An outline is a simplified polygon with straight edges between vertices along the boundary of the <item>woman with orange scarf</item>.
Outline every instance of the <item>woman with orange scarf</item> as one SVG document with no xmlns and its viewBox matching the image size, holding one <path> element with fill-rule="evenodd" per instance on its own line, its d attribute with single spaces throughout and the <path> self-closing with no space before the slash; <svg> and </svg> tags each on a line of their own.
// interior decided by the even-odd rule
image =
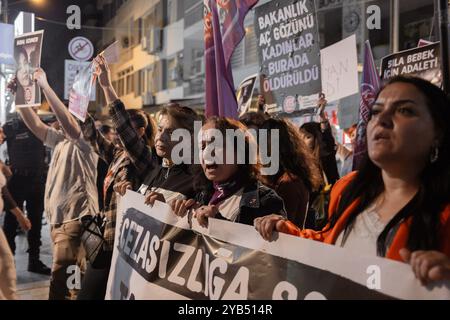
<svg viewBox="0 0 450 320">
<path fill-rule="evenodd" d="M 386 86 L 381 90 L 371 111 L 371 116 L 367 128 L 367 140 L 368 150 L 363 164 L 357 172 L 353 172 L 337 182 L 331 193 L 328 223 L 322 231 L 301 230 L 292 223 L 275 214 L 255 219 L 254 226 L 266 240 L 271 240 L 273 230 L 344 247 L 358 254 L 371 254 L 409 263 L 418 279 L 424 284 L 430 281 L 450 280 L 450 104 L 444 92 L 429 82 L 416 78 L 397 77 L 390 80 Z"/>
</svg>

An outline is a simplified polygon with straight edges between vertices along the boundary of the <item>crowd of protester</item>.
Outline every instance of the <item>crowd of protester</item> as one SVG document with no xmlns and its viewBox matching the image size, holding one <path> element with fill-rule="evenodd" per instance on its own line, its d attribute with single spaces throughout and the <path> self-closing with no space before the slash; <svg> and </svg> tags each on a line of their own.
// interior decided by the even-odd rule
<svg viewBox="0 0 450 320">
<path fill-rule="evenodd" d="M 49 299 L 104 299 L 114 244 L 118 201 L 128 190 L 140 192 L 150 207 L 156 201 L 166 202 L 177 216 L 193 215 L 200 225 L 206 227 L 210 217 L 254 226 L 264 239 L 272 241 L 274 230 L 346 248 L 358 254 L 370 254 L 409 263 L 415 275 L 422 283 L 450 279 L 450 103 L 444 92 L 427 81 L 416 78 L 397 77 L 388 82 L 379 92 L 372 110 L 367 130 L 367 150 L 361 167 L 352 172 L 352 149 L 336 142 L 325 112 L 326 100 L 322 95 L 318 102 L 319 122 L 308 122 L 298 127 L 288 119 L 273 118 L 261 110 L 243 115 L 240 120 L 218 117 L 205 119 L 190 108 L 173 103 L 164 106 L 155 119 L 141 110 L 131 109 L 119 99 L 112 85 L 109 68 L 102 55 L 95 58 L 96 76 L 105 96 L 112 126 L 97 126 L 91 115 L 83 122 L 76 120 L 51 88 L 42 69 L 37 70 L 34 75 L 59 123 L 60 129 L 44 124 L 32 108 L 22 108 L 18 111 L 26 126 L 38 140 L 53 151 L 45 185 L 43 211 L 50 226 L 53 250 Z M 23 202 L 24 196 L 7 191 L 24 172 L 14 169 L 6 175 L 7 166 L 0 164 L 1 212 L 4 202 L 7 215 L 4 227 L 6 238 L 0 228 L 0 298 L 15 299 L 14 238 L 18 223 L 25 230 L 33 229 L 36 218 L 28 220 L 15 200 Z M 102 236 L 105 241 L 94 262 L 85 263 L 82 236 L 85 218 L 99 218 L 103 222 Z M 268 174 L 258 155 L 252 153 L 261 143 L 261 135 L 251 135 L 248 130 L 269 132 L 267 141 L 271 141 L 270 133 L 278 130 L 278 142 L 268 144 L 269 153 L 279 152 L 279 166 L 276 174 Z M 178 129 L 185 129 L 194 144 L 198 140 L 199 154 L 183 155 L 183 161 L 176 161 L 173 150 L 177 144 L 171 136 Z M 242 135 L 245 143 L 239 144 L 236 137 L 224 139 L 222 162 L 210 157 L 207 152 L 215 141 L 210 134 L 211 130 L 222 133 L 232 130 Z M 81 290 L 69 290 L 66 285 L 69 265 L 78 265 L 84 274 Z M 31 272 L 39 262 L 39 250 L 35 248 L 41 237 L 34 241 L 29 232 Z M 195 137 L 195 122 L 201 122 L 200 135 Z M 346 131 L 353 141 L 356 126 Z M 237 162 L 238 155 L 245 155 L 246 163 Z M 225 157 L 226 153 L 234 155 L 234 162 Z M 37 214 L 27 207 L 28 216 Z M 44 273 L 45 266 L 39 265 L 39 272 Z M 14 93 L 14 80 L 9 87 Z"/>
</svg>

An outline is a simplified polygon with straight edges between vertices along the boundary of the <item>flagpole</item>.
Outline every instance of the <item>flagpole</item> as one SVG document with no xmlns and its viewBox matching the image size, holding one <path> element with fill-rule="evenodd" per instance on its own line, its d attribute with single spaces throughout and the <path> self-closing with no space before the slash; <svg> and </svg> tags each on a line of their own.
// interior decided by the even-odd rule
<svg viewBox="0 0 450 320">
<path fill-rule="evenodd" d="M 439 29 L 441 52 L 441 64 L 443 83 L 443 89 L 448 95 L 450 92 L 450 80 L 449 67 L 448 30 L 448 0 L 435 0 L 435 5 L 438 9 L 439 25 Z"/>
</svg>

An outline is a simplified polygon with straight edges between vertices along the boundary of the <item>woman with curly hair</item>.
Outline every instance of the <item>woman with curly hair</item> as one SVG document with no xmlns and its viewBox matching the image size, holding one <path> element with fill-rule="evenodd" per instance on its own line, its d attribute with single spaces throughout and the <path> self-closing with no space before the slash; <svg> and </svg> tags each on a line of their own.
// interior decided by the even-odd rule
<svg viewBox="0 0 450 320">
<path fill-rule="evenodd" d="M 196 174 L 194 183 L 197 193 L 195 199 L 183 200 L 172 203 L 173 212 L 180 216 L 184 216 L 190 208 L 194 209 L 194 215 L 201 226 L 207 226 L 208 217 L 213 217 L 230 221 L 252 225 L 255 218 L 276 212 L 282 216 L 285 216 L 283 200 L 271 189 L 265 186 L 257 179 L 259 175 L 259 167 L 256 154 L 257 150 L 256 143 L 243 124 L 233 119 L 213 117 L 206 120 L 200 132 L 200 161 L 202 170 Z M 218 144 L 217 134 L 225 138 Z M 241 161 L 244 156 L 246 161 Z M 235 133 L 230 136 L 230 132 Z"/>
<path fill-rule="evenodd" d="M 261 125 L 260 129 L 268 131 L 268 141 L 272 141 L 270 135 L 273 130 L 278 130 L 279 134 L 279 142 L 277 146 L 270 146 L 271 153 L 279 151 L 279 169 L 277 173 L 273 175 L 267 175 L 261 176 L 261 181 L 268 186 L 272 188 L 280 195 L 284 202 L 288 219 L 298 226 L 303 228 L 305 226 L 309 200 L 312 192 L 318 191 L 322 183 L 322 179 L 319 168 L 313 156 L 301 138 L 298 130 L 288 119 L 268 119 Z M 273 149 L 276 147 L 278 150 Z"/>
</svg>

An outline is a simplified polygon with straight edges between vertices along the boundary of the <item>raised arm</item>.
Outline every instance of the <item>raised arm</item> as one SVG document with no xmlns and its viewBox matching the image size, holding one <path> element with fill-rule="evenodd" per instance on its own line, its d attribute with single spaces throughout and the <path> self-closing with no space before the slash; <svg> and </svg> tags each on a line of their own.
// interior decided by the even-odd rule
<svg viewBox="0 0 450 320">
<path fill-rule="evenodd" d="M 110 72 L 109 68 L 105 60 L 101 55 L 94 59 L 96 66 L 96 74 L 98 77 L 98 81 L 104 92 L 106 100 L 110 108 L 109 112 L 111 116 L 116 131 L 134 166 L 136 167 L 138 175 L 144 174 L 155 167 L 155 162 L 154 162 L 151 150 L 146 144 L 138 135 L 136 131 L 133 127 L 129 116 L 123 103 L 119 99 L 111 83 Z"/>
<path fill-rule="evenodd" d="M 42 121 L 36 113 L 32 108 L 26 107 L 28 108 L 18 108 L 18 111 L 24 122 L 29 129 L 37 138 L 43 142 L 45 142 L 46 136 L 47 136 L 47 132 L 49 127 L 44 123 Z"/>
<path fill-rule="evenodd" d="M 109 105 L 109 113 L 111 116 L 116 132 L 120 139 L 130 159 L 137 171 L 138 175 L 145 174 L 150 170 L 155 169 L 155 161 L 154 161 L 151 149 L 147 146 L 143 139 L 139 137 L 136 131 L 133 127 L 129 116 L 125 109 L 124 104 L 119 100 L 117 100 Z"/>
<path fill-rule="evenodd" d="M 79 124 L 83 135 L 86 140 L 90 142 L 95 151 L 108 165 L 112 162 L 114 155 L 115 148 L 114 143 L 106 139 L 96 128 L 94 119 L 88 114 L 84 123 L 80 121 Z"/>
<path fill-rule="evenodd" d="M 45 96 L 51 108 L 55 114 L 60 124 L 68 136 L 73 139 L 78 139 L 80 135 L 80 128 L 77 121 L 75 119 L 70 113 L 66 107 L 58 97 L 54 91 L 50 86 L 47 80 L 46 74 L 43 69 L 39 68 L 34 74 L 34 79 L 42 89 Z"/>
<path fill-rule="evenodd" d="M 45 141 L 47 133 L 49 127 L 45 124 L 42 121 L 39 117 L 31 107 L 27 107 L 25 108 L 18 108 L 18 112 L 21 116 L 21 117 L 28 128 L 37 138 L 43 142 Z M 17 88 L 17 79 L 15 78 L 9 82 L 6 88 L 15 95 Z"/>
<path fill-rule="evenodd" d="M 95 65 L 96 69 L 95 74 L 98 78 L 98 81 L 103 90 L 107 104 L 109 105 L 115 101 L 119 99 L 117 94 L 114 89 L 112 85 L 109 66 L 103 56 L 99 54 L 94 60 Z"/>
<path fill-rule="evenodd" d="M 321 94 L 318 102 L 318 106 L 320 122 L 322 132 L 328 129 L 329 127 L 329 122 L 326 116 L 325 112 L 325 108 L 327 104 L 327 99 L 326 101 L 324 95 Z"/>
</svg>

